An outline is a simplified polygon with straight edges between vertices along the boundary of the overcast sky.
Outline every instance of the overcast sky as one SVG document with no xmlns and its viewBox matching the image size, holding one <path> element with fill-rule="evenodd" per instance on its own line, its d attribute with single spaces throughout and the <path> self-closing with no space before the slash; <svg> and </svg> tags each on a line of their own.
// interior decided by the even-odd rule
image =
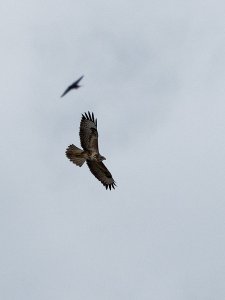
<svg viewBox="0 0 225 300">
<path fill-rule="evenodd" d="M 192 1 L 140 0 L 15 1 L 1 1 L 0 8 L 1 45 L 0 49 L 1 111 L 0 126 L 1 148 L 0 178 L 1 186 L 0 215 L 0 299 L 9 300 L 107 300 L 191 300 L 225 300 L 225 125 L 225 1 L 202 0 Z M 93 111 L 98 120 L 100 153 L 107 158 L 105 163 L 119 186 L 110 192 L 90 173 L 86 165 L 80 168 L 72 164 L 65 156 L 65 150 L 70 143 L 80 146 L 79 129 L 81 114 L 88 111 Z M 64 89 L 82 74 L 86 75 L 81 83 L 83 87 L 60 98 Z"/>
</svg>

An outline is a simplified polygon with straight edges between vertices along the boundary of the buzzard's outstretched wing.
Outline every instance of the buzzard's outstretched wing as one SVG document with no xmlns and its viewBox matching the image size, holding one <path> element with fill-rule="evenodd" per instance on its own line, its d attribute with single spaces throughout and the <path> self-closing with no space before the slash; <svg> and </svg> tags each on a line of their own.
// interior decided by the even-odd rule
<svg viewBox="0 0 225 300">
<path fill-rule="evenodd" d="M 107 190 L 109 187 L 110 191 L 112 188 L 115 189 L 116 184 L 111 174 L 104 164 L 101 162 L 87 160 L 87 164 L 89 168 L 92 173 L 106 188 Z"/>
<path fill-rule="evenodd" d="M 82 148 L 85 150 L 93 151 L 98 152 L 98 138 L 97 123 L 97 119 L 94 119 L 94 114 L 89 112 L 84 114 L 83 113 L 80 125 L 80 140 Z"/>
</svg>

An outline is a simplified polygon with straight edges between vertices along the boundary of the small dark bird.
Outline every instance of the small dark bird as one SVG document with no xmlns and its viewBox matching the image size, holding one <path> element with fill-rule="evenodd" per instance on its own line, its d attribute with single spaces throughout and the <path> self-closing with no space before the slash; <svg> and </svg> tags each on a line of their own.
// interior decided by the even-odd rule
<svg viewBox="0 0 225 300">
<path fill-rule="evenodd" d="M 61 96 L 62 97 L 67 94 L 70 90 L 74 89 L 78 89 L 80 87 L 79 83 L 82 79 L 84 76 L 81 76 L 81 77 L 68 87 L 65 91 Z"/>
</svg>

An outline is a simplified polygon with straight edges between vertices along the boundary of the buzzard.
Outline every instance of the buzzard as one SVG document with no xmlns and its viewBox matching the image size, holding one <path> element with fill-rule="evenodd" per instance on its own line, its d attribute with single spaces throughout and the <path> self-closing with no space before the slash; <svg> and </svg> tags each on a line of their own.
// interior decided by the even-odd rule
<svg viewBox="0 0 225 300">
<path fill-rule="evenodd" d="M 86 162 L 90 170 L 95 177 L 104 185 L 106 189 L 115 189 L 116 184 L 111 174 L 102 161 L 107 159 L 101 155 L 100 155 L 98 147 L 98 140 L 97 121 L 94 117 L 93 113 L 90 112 L 82 114 L 82 118 L 80 124 L 80 140 L 83 150 L 80 149 L 73 144 L 69 146 L 66 150 L 66 155 L 70 161 L 71 161 L 75 164 L 80 167 Z"/>
<path fill-rule="evenodd" d="M 78 89 L 80 87 L 79 83 L 82 79 L 84 76 L 81 76 L 81 77 L 68 87 L 61 96 L 62 97 L 68 93 L 71 89 Z"/>
</svg>

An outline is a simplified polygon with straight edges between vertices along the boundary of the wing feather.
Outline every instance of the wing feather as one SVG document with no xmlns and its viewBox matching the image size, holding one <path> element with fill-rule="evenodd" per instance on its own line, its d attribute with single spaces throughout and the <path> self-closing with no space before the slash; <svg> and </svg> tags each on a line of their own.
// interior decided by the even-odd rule
<svg viewBox="0 0 225 300">
<path fill-rule="evenodd" d="M 89 168 L 92 173 L 105 187 L 107 190 L 109 187 L 110 191 L 112 188 L 115 189 L 116 184 L 111 174 L 104 164 L 101 162 L 87 160 L 87 164 Z"/>
<path fill-rule="evenodd" d="M 97 119 L 94 118 L 94 114 L 89 112 L 87 113 L 82 114 L 82 117 L 80 125 L 80 140 L 82 148 L 87 151 L 92 151 L 99 152 L 98 147 L 98 138 L 97 123 Z"/>
</svg>

